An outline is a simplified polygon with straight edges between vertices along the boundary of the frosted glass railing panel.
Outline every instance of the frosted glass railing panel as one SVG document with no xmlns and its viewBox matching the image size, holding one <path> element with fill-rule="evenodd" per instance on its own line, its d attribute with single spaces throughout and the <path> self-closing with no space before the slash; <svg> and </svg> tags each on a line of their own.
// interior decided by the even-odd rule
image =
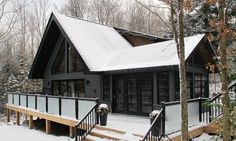
<svg viewBox="0 0 236 141">
<path fill-rule="evenodd" d="M 181 128 L 180 108 L 180 104 L 176 104 L 174 105 L 167 105 L 165 108 L 165 112 L 166 116 L 165 123 L 166 129 L 165 129 L 167 134 L 170 133 L 172 133 L 180 130 Z M 188 104 L 188 108 L 189 126 L 195 125 L 199 123 L 199 101 L 194 101 L 196 102 L 189 102 Z"/>
<path fill-rule="evenodd" d="M 21 95 L 20 98 L 20 106 L 25 107 L 26 107 L 26 96 L 25 95 Z"/>
<path fill-rule="evenodd" d="M 195 102 L 188 103 L 188 112 L 189 126 L 191 126 L 195 125 L 199 123 L 199 114 L 200 116 L 199 109 L 199 101 L 195 101 Z"/>
<path fill-rule="evenodd" d="M 46 112 L 46 97 L 39 97 L 41 96 L 37 97 L 37 110 L 41 112 Z"/>
<path fill-rule="evenodd" d="M 94 101 L 80 100 L 78 102 L 79 115 L 79 119 L 80 119 L 84 118 L 89 111 L 96 105 L 96 102 Z"/>
<path fill-rule="evenodd" d="M 59 115 L 59 99 L 57 98 L 48 98 L 48 113 L 56 115 Z"/>
<path fill-rule="evenodd" d="M 19 106 L 19 95 L 14 95 L 14 105 Z"/>
<path fill-rule="evenodd" d="M 29 94 L 28 99 L 28 108 L 35 109 L 35 96 L 30 96 Z"/>
<path fill-rule="evenodd" d="M 14 104 L 12 103 L 13 95 L 12 94 L 8 94 L 8 104 Z"/>
<path fill-rule="evenodd" d="M 75 115 L 75 99 L 61 99 L 61 115 L 66 117 L 75 118 L 76 118 Z"/>
</svg>

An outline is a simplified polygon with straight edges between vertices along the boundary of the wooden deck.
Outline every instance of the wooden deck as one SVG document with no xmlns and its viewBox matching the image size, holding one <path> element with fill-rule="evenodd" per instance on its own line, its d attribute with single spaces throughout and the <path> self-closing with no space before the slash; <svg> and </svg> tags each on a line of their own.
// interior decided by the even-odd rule
<svg viewBox="0 0 236 141">
<path fill-rule="evenodd" d="M 74 137 L 75 133 L 75 126 L 78 124 L 79 120 L 72 119 L 61 116 L 54 115 L 46 113 L 43 113 L 36 110 L 34 110 L 27 108 L 22 107 L 9 104 L 6 105 L 7 113 L 7 122 L 10 122 L 10 115 L 12 111 L 16 112 L 16 124 L 19 125 L 20 125 L 20 115 L 22 114 L 26 114 L 29 118 L 29 128 L 32 129 L 33 127 L 33 117 L 37 117 L 40 118 L 45 119 L 46 124 L 45 122 L 46 127 L 45 131 L 47 134 L 51 133 L 51 122 L 55 122 L 61 124 L 66 125 L 70 127 L 69 135 L 70 137 Z"/>
</svg>

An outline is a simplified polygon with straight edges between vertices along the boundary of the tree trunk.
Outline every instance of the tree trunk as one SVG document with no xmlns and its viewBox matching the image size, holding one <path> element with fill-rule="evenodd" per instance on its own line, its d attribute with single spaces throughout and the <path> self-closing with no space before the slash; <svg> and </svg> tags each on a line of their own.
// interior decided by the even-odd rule
<svg viewBox="0 0 236 141">
<path fill-rule="evenodd" d="M 228 69 L 227 62 L 226 43 L 226 33 L 225 28 L 226 30 L 225 18 L 225 14 L 224 10 L 225 6 L 225 0 L 219 0 L 219 39 L 220 58 L 221 70 L 222 91 L 223 109 L 223 140 L 226 141 L 230 141 L 230 129 L 229 110 L 229 102 L 228 83 L 228 78 L 227 67 Z"/>
<path fill-rule="evenodd" d="M 179 57 L 180 63 L 179 67 L 180 81 L 180 95 L 181 113 L 181 140 L 184 141 L 188 141 L 188 116 L 187 95 L 187 90 L 186 83 L 187 85 L 186 76 L 186 71 L 185 56 L 184 39 L 184 31 L 183 14 L 183 7 L 184 1 L 182 0 L 178 0 L 178 12 L 177 10 L 179 33 L 178 31 L 179 47 Z"/>
</svg>

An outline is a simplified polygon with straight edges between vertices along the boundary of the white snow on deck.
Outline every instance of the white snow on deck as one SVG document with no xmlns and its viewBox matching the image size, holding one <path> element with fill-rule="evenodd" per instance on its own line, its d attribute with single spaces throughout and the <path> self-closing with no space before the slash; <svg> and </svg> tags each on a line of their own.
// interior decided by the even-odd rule
<svg viewBox="0 0 236 141">
<path fill-rule="evenodd" d="M 114 28 L 94 23 L 65 16 L 58 13 L 55 13 L 54 15 L 65 32 L 91 71 L 108 71 L 117 70 L 138 68 L 155 67 L 163 66 L 178 65 L 179 61 L 175 42 L 173 40 L 136 47 L 134 47 L 115 30 Z M 185 55 L 187 59 L 192 52 L 203 38 L 205 34 L 201 34 L 185 38 Z"/>
<path fill-rule="evenodd" d="M 134 116 L 118 114 L 108 114 L 107 128 L 108 127 L 124 131 L 131 133 L 133 133 L 141 135 L 145 135 L 148 130 L 150 127 L 150 121 L 148 117 L 144 117 Z"/>
</svg>

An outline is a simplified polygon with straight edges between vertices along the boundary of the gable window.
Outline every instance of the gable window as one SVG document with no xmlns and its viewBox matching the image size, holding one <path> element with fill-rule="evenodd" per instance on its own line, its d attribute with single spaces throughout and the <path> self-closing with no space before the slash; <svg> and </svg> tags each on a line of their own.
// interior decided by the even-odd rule
<svg viewBox="0 0 236 141">
<path fill-rule="evenodd" d="M 68 71 L 69 73 L 76 72 L 81 72 L 82 70 L 81 64 L 79 60 L 79 55 L 75 48 L 71 46 L 68 44 L 67 43 L 68 49 Z"/>
<path fill-rule="evenodd" d="M 52 74 L 61 74 L 65 73 L 65 40 L 64 40 L 61 45 L 58 53 L 52 67 Z"/>
<path fill-rule="evenodd" d="M 81 72 L 82 70 L 82 65 L 80 59 L 79 54 L 76 49 L 64 40 L 63 41 L 60 46 L 60 48 L 54 62 L 52 66 L 51 72 L 53 75 L 56 74 L 61 74 L 77 72 Z"/>
</svg>

